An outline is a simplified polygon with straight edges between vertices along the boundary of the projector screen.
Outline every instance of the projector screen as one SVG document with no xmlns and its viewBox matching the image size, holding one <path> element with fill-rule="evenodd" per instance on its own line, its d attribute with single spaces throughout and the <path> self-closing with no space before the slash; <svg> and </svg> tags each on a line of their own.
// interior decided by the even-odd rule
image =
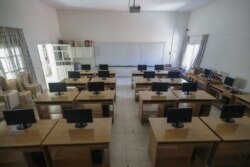
<svg viewBox="0 0 250 167">
<path fill-rule="evenodd" d="M 165 47 L 165 43 L 163 42 L 96 42 L 94 48 L 96 64 L 97 66 L 100 64 L 108 64 L 111 66 L 136 66 L 139 64 L 145 64 L 149 66 L 153 66 L 156 64 L 163 64 L 164 53 Z"/>
</svg>

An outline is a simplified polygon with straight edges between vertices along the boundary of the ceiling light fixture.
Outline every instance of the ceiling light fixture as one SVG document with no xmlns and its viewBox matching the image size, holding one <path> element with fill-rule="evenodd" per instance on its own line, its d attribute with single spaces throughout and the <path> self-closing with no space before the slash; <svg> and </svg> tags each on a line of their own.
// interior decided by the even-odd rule
<svg viewBox="0 0 250 167">
<path fill-rule="evenodd" d="M 135 6 L 135 0 L 133 0 L 133 6 L 130 6 L 130 13 L 140 13 L 140 6 Z"/>
</svg>

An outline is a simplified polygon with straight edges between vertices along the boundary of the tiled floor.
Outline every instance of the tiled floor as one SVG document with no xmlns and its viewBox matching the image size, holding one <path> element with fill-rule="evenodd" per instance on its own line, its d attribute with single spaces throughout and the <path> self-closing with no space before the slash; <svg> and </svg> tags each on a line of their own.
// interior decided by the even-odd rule
<svg viewBox="0 0 250 167">
<path fill-rule="evenodd" d="M 111 167 L 151 167 L 151 163 L 148 152 L 149 132 L 149 124 L 141 125 L 139 119 L 139 105 L 135 102 L 134 97 L 134 90 L 131 89 L 131 78 L 117 78 L 117 98 L 115 106 L 115 121 L 113 125 L 112 139 L 111 150 Z M 213 106 L 210 115 L 214 116 L 218 116 L 218 109 Z"/>
</svg>

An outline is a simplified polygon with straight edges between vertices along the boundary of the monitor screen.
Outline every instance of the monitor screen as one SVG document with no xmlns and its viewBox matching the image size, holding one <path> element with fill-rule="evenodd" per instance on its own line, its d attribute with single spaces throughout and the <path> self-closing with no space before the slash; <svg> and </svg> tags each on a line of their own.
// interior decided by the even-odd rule
<svg viewBox="0 0 250 167">
<path fill-rule="evenodd" d="M 103 78 L 108 78 L 110 76 L 110 72 L 107 70 L 99 70 L 98 73 L 98 77 Z"/>
<path fill-rule="evenodd" d="M 63 110 L 64 114 L 65 119 L 66 117 L 67 123 L 76 123 L 75 126 L 77 128 L 82 128 L 88 125 L 86 124 L 89 123 L 93 122 L 92 111 L 91 109 L 65 109 Z"/>
<path fill-rule="evenodd" d="M 147 65 L 138 65 L 137 69 L 139 70 L 137 71 L 143 71 L 147 70 Z"/>
<path fill-rule="evenodd" d="M 178 71 L 169 71 L 168 74 L 168 78 L 173 78 L 171 79 L 176 78 L 180 78 L 180 72 Z"/>
<path fill-rule="evenodd" d="M 155 70 L 159 71 L 164 69 L 164 65 L 155 65 Z"/>
<path fill-rule="evenodd" d="M 192 92 L 196 92 L 197 91 L 197 87 L 198 87 L 197 83 L 191 82 L 187 82 L 189 83 L 183 83 L 182 86 L 182 92 L 186 92 L 187 95 L 191 94 L 189 93 Z"/>
<path fill-rule="evenodd" d="M 191 122 L 192 120 L 192 108 L 169 108 L 167 111 L 167 123 L 172 123 L 173 126 L 177 128 L 182 128 L 184 125 L 181 123 L 186 122 Z"/>
<path fill-rule="evenodd" d="M 212 71 L 207 69 L 204 69 L 204 73 L 205 77 L 209 77 L 209 76 Z"/>
<path fill-rule="evenodd" d="M 87 70 L 85 71 L 90 70 L 91 70 L 91 65 L 89 64 L 82 64 L 81 66 L 81 70 Z"/>
<path fill-rule="evenodd" d="M 78 71 L 68 71 L 68 78 L 74 78 L 72 79 L 80 78 L 80 72 Z"/>
<path fill-rule="evenodd" d="M 52 92 L 57 92 L 58 94 L 59 95 L 63 93 L 61 92 L 66 92 L 67 91 L 67 87 L 65 82 L 54 82 L 56 83 L 51 83 L 47 84 L 49 85 L 49 91 Z"/>
<path fill-rule="evenodd" d="M 31 126 L 32 123 L 36 123 L 36 120 L 35 115 L 33 109 L 13 109 L 9 110 L 3 111 L 3 114 L 7 125 L 18 125 L 17 128 L 18 130 L 25 129 Z"/>
<path fill-rule="evenodd" d="M 100 92 L 98 91 L 104 91 L 104 82 L 88 82 L 88 91 L 92 91 L 96 94 Z"/>
<path fill-rule="evenodd" d="M 143 77 L 148 79 L 151 78 L 155 78 L 155 72 L 153 71 L 144 71 L 144 73 Z"/>
<path fill-rule="evenodd" d="M 168 83 L 157 82 L 153 82 L 152 85 L 152 91 L 156 91 L 158 95 L 159 94 L 161 93 L 159 92 L 167 92 L 168 90 Z"/>
<path fill-rule="evenodd" d="M 228 77 L 226 77 L 224 81 L 224 85 L 228 87 L 231 87 L 232 89 L 235 79 Z"/>
<path fill-rule="evenodd" d="M 235 121 L 231 118 L 241 118 L 243 115 L 246 108 L 244 105 L 237 104 L 233 104 L 231 105 L 224 105 L 222 108 L 222 109 L 221 113 L 220 118 L 224 120 L 223 121 L 231 123 L 232 123 Z"/>
<path fill-rule="evenodd" d="M 81 70 L 81 64 L 79 63 L 74 63 L 74 71 Z"/>
<path fill-rule="evenodd" d="M 108 64 L 100 64 L 99 66 L 99 70 L 108 70 L 109 68 Z"/>
</svg>

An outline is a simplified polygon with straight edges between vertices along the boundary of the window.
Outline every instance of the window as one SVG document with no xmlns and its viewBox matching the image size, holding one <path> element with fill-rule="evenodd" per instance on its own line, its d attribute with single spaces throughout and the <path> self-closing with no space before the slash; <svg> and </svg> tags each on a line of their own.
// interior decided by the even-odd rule
<svg viewBox="0 0 250 167">
<path fill-rule="evenodd" d="M 8 49 L 4 48 L 0 48 L 0 69 L 1 75 L 5 76 L 8 80 L 9 79 L 15 78 L 17 73 L 24 70 L 28 70 L 27 69 L 25 62 L 23 58 L 22 53 L 19 47 L 13 47 Z M 9 53 L 10 51 L 11 53 L 11 54 Z"/>
<path fill-rule="evenodd" d="M 200 44 L 188 44 L 186 48 L 186 49 L 182 63 L 182 67 L 187 70 L 189 70 L 191 67 L 198 53 L 200 46 Z"/>
</svg>

